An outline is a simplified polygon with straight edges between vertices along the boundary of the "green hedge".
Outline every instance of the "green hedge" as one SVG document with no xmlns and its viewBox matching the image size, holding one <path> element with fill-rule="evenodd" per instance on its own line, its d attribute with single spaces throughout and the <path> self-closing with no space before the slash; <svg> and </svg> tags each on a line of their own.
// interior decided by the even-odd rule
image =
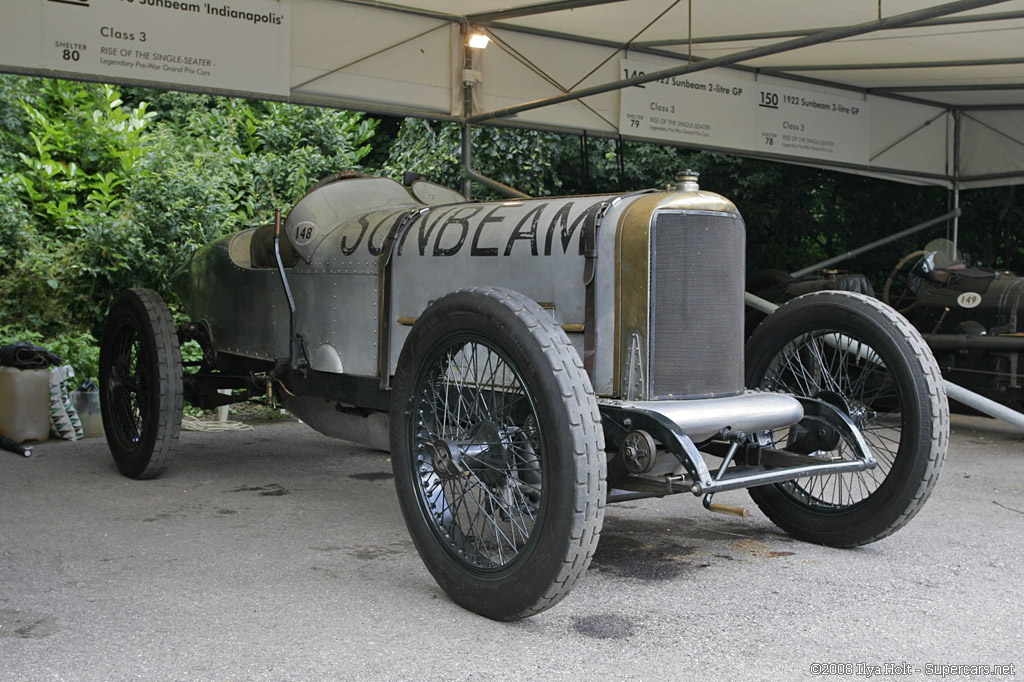
<svg viewBox="0 0 1024 682">
<path fill-rule="evenodd" d="M 64 353 L 80 377 L 95 377 L 95 340 L 111 293 L 127 286 L 156 289 L 175 307 L 169 279 L 196 247 L 220 235 L 271 219 L 275 208 L 287 209 L 318 178 L 340 169 L 357 168 L 368 151 L 376 121 L 357 113 L 199 95 L 130 89 L 126 95 L 111 85 L 0 76 L 0 271 L 0 341 L 30 340 Z"/>
</svg>

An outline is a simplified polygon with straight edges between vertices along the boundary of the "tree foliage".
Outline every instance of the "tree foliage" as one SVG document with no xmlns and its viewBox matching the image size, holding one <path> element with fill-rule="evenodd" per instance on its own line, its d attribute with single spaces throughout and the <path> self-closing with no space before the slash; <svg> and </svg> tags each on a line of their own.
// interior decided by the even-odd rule
<svg viewBox="0 0 1024 682">
<path fill-rule="evenodd" d="M 112 292 L 127 286 L 150 287 L 174 301 L 169 284 L 172 273 L 184 264 L 195 247 L 223 234 L 270 220 L 275 208 L 287 209 L 314 181 L 340 168 L 356 168 L 368 151 L 376 121 L 357 113 L 190 94 L 130 90 L 126 99 L 115 86 L 0 76 L 0 251 L 0 343 L 16 338 L 44 340 L 74 348 L 68 338 L 94 333 Z"/>
<path fill-rule="evenodd" d="M 560 152 L 565 145 L 565 136 L 537 131 L 490 127 L 477 127 L 472 130 L 474 168 L 486 176 L 533 196 L 544 196 L 562 193 L 563 182 L 558 166 Z M 461 188 L 461 126 L 453 123 L 440 123 L 411 118 L 404 120 L 390 146 L 389 153 L 382 171 L 398 180 L 407 171 L 423 174 L 435 182 L 456 189 Z M 474 197 L 497 197 L 493 191 L 475 185 Z"/>
</svg>

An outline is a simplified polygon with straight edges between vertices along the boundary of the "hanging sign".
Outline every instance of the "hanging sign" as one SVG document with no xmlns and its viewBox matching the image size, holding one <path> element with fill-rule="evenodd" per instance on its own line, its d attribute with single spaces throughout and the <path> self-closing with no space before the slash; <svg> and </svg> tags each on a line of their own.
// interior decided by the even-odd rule
<svg viewBox="0 0 1024 682">
<path fill-rule="evenodd" d="M 195 2 L 184 0 L 3 0 L 5 13 L 12 2 L 17 2 L 20 22 L 6 22 L 0 30 L 0 40 L 21 44 L 19 52 L 0 50 L 0 66 L 5 64 L 70 73 L 198 87 L 208 89 L 285 96 L 289 95 L 290 29 L 290 5 L 269 0 L 232 0 L 228 2 Z"/>
<path fill-rule="evenodd" d="M 624 135 L 698 146 L 761 152 L 855 164 L 868 164 L 870 133 L 870 116 L 867 102 L 859 99 L 738 79 L 722 68 L 703 71 L 663 79 L 621 90 L 619 130 Z M 661 70 L 667 67 L 621 59 L 620 76 L 628 78 Z"/>
</svg>

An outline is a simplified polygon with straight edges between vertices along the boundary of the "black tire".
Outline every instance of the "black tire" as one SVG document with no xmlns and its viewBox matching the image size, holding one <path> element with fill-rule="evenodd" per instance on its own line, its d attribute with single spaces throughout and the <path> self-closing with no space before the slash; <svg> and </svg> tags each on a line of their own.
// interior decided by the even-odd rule
<svg viewBox="0 0 1024 682">
<path fill-rule="evenodd" d="M 587 568 L 598 543 L 606 498 L 606 465 L 601 418 L 589 379 L 566 334 L 539 305 L 514 291 L 491 287 L 477 287 L 448 294 L 431 305 L 415 324 L 401 354 L 394 380 L 391 413 L 391 450 L 398 497 L 410 534 L 428 570 L 453 600 L 469 610 L 496 620 L 513 620 L 533 615 L 554 605 L 568 593 Z"/>
<path fill-rule="evenodd" d="M 100 352 L 100 385 L 101 411 L 107 442 L 119 471 L 131 479 L 151 479 L 164 472 L 176 446 L 180 431 L 183 400 L 181 359 L 177 335 L 168 308 L 157 293 L 144 289 L 129 289 L 118 293 L 111 305 L 103 330 Z"/>
<path fill-rule="evenodd" d="M 839 547 L 861 545 L 886 537 L 906 524 L 921 508 L 936 484 L 948 443 L 949 413 L 939 368 L 921 336 L 906 319 L 879 301 L 851 292 L 829 291 L 801 296 L 780 307 L 759 326 L 746 345 L 747 362 L 746 379 L 750 387 L 822 399 L 842 409 L 859 428 L 878 463 L 877 468 L 854 473 L 808 478 L 749 489 L 751 497 L 772 521 L 798 539 Z M 801 453 L 853 459 L 852 446 L 834 432 L 809 442 L 804 431 Z M 779 448 L 793 446 L 797 427 L 769 432 L 770 440 Z"/>
</svg>

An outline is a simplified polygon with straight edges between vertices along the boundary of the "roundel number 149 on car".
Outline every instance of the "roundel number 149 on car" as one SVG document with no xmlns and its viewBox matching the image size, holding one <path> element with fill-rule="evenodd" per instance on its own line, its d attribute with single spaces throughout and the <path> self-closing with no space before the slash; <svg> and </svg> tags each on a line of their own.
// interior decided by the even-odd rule
<svg viewBox="0 0 1024 682">
<path fill-rule="evenodd" d="M 968 309 L 977 307 L 982 302 L 982 298 L 981 294 L 974 292 L 962 292 L 957 298 L 957 302 L 960 307 Z"/>
</svg>

